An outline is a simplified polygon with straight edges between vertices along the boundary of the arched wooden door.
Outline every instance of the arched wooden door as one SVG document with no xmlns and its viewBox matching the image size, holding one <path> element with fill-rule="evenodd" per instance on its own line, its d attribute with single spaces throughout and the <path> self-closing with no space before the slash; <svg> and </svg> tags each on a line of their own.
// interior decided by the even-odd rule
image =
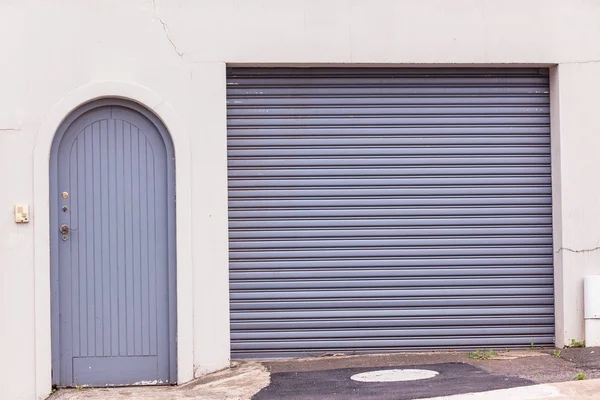
<svg viewBox="0 0 600 400">
<path fill-rule="evenodd" d="M 66 120 L 57 133 L 51 156 L 50 198 L 51 223 L 53 355 L 53 382 L 60 386 L 88 385 L 93 386 L 140 384 L 167 384 L 175 382 L 175 212 L 173 148 L 165 128 L 156 117 L 142 108 L 129 102 L 104 100 L 82 107 Z"/>
</svg>

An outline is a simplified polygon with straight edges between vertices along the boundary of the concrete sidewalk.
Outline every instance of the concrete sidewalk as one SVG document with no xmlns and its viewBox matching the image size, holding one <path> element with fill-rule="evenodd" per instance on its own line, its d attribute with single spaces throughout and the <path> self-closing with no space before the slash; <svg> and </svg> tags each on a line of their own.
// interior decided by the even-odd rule
<svg viewBox="0 0 600 400">
<path fill-rule="evenodd" d="M 509 399 L 516 400 L 573 400 L 600 399 L 600 379 L 537 385 L 475 393 L 429 398 L 424 400 L 503 400 Z"/>
<path fill-rule="evenodd" d="M 249 400 L 256 393 L 269 384 L 269 373 L 264 365 L 258 362 L 233 362 L 232 368 L 212 374 L 179 386 L 148 386 L 134 387 L 100 388 L 61 389 L 47 400 Z"/>
</svg>

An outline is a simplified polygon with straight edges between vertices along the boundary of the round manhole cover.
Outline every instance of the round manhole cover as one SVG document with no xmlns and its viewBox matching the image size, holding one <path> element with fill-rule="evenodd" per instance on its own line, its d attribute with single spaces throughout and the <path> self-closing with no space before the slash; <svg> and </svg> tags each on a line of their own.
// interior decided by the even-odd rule
<svg viewBox="0 0 600 400">
<path fill-rule="evenodd" d="M 439 374 L 438 372 L 430 370 L 416 369 L 393 369 L 389 370 L 384 370 L 372 371 L 356 374 L 351 377 L 352 380 L 360 382 L 390 382 L 409 381 L 433 378 Z"/>
</svg>

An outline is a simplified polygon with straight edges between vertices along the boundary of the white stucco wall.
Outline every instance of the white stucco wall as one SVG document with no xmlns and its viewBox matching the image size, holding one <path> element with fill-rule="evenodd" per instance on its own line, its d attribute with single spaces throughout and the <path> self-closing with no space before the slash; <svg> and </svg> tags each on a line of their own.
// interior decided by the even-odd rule
<svg viewBox="0 0 600 400">
<path fill-rule="evenodd" d="M 557 347 L 568 344 L 573 340 L 584 340 L 583 303 L 583 276 L 590 274 L 600 274 L 600 187 L 596 176 L 600 168 L 600 126 L 595 122 L 600 108 L 600 99 L 596 94 L 600 89 L 600 62 L 588 63 L 564 63 L 555 68 L 551 83 L 555 84 L 552 102 L 553 190 L 556 313 L 557 319 L 556 339 Z"/>
<path fill-rule="evenodd" d="M 178 217 L 178 267 L 180 272 L 179 315 L 179 380 L 228 366 L 229 345 L 227 249 L 225 63 L 256 64 L 282 64 L 461 65 L 535 64 L 556 67 L 552 74 L 553 167 L 558 345 L 583 337 L 582 302 L 582 275 L 600 272 L 600 252 L 592 250 L 600 245 L 600 192 L 595 173 L 600 169 L 600 132 L 595 119 L 600 110 L 600 2 L 593 0 L 209 0 L 106 0 L 101 2 L 24 0 L 0 1 L 0 233 L 0 383 L 2 399 L 40 399 L 50 391 L 50 350 L 48 268 L 47 176 L 44 171 L 52 128 L 73 103 L 114 90 L 114 95 L 134 98 L 156 111 L 173 133 L 177 155 Z M 17 202 L 31 205 L 32 221 L 25 225 L 15 225 L 11 209 Z"/>
</svg>

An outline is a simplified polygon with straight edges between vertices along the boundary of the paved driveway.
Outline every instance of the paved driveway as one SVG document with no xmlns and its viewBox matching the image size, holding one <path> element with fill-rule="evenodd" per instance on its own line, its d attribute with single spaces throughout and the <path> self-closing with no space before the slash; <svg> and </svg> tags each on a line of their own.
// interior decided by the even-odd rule
<svg viewBox="0 0 600 400">
<path fill-rule="evenodd" d="M 450 394 L 465 393 L 464 389 L 467 385 L 471 391 L 477 391 L 535 383 L 570 382 L 561 385 L 576 393 L 575 397 L 556 397 L 561 399 L 600 398 L 600 390 L 593 392 L 592 388 L 600 388 L 600 381 L 588 381 L 594 378 L 600 378 L 600 349 L 564 349 L 559 357 L 553 356 L 551 351 L 501 351 L 491 359 L 486 360 L 470 358 L 467 353 L 452 352 L 434 353 L 351 356 L 335 356 L 265 362 L 235 362 L 232 369 L 219 372 L 180 386 L 172 387 L 140 387 L 81 389 L 60 390 L 52 396 L 51 400 L 173 400 L 186 399 L 209 400 L 237 400 L 296 399 L 309 398 L 313 400 L 332 399 L 344 390 L 343 399 L 396 400 L 426 396 L 430 397 Z M 426 369 L 439 370 L 440 375 L 436 378 L 408 383 L 395 383 L 388 385 L 361 385 L 349 379 L 352 374 L 369 370 L 413 368 L 417 366 Z M 588 380 L 581 382 L 572 382 L 577 373 L 583 373 Z M 589 390 L 592 397 L 578 397 L 581 390 Z M 522 392 L 516 397 L 507 397 L 521 400 Z M 309 394 L 310 397 L 292 397 Z"/>
<path fill-rule="evenodd" d="M 402 366 L 401 369 L 433 371 L 439 373 L 430 378 L 406 381 L 366 382 L 351 380 L 353 375 L 369 371 L 394 371 L 396 367 L 392 368 L 353 368 L 300 372 L 279 372 L 271 374 L 271 384 L 254 396 L 252 400 L 313 400 L 317 399 L 338 400 L 386 400 L 404 400 L 421 399 L 429 397 L 478 392 L 522 386 L 533 385 L 534 382 L 526 379 L 490 373 L 482 369 L 466 363 L 442 363 L 440 364 L 414 365 Z"/>
</svg>

